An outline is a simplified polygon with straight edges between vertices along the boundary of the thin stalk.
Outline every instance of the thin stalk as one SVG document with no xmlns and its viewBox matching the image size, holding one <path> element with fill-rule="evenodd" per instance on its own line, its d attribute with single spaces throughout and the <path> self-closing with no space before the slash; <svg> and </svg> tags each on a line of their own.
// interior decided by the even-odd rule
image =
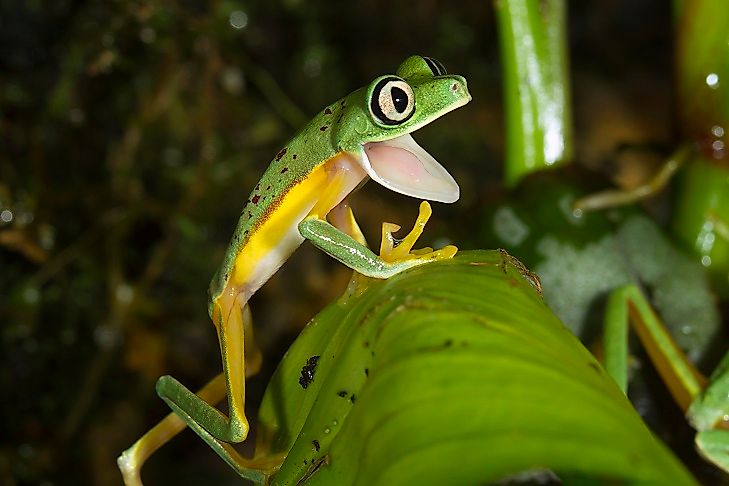
<svg viewBox="0 0 729 486">
<path fill-rule="evenodd" d="M 507 129 L 505 178 L 507 185 L 513 186 L 527 174 L 569 162 L 572 152 L 572 128 L 566 35 L 566 2 L 562 0 L 496 0 L 495 6 L 499 31 L 504 81 L 504 91 Z"/>
</svg>

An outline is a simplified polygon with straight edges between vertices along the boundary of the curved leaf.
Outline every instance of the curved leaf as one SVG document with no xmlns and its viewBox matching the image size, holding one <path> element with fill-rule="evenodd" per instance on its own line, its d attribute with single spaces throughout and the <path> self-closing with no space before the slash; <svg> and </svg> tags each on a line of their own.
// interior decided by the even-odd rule
<svg viewBox="0 0 729 486">
<path fill-rule="evenodd" d="M 607 482 L 693 484 L 693 479 L 660 441 L 653 437 L 625 397 L 594 358 L 544 304 L 532 275 L 517 261 L 503 251 L 461 252 L 452 260 L 423 265 L 385 281 L 356 278 L 347 295 L 323 311 L 305 329 L 284 358 L 269 385 L 260 412 L 259 452 L 289 452 L 272 484 L 480 484 L 527 471 L 551 470 L 566 480 L 580 478 Z"/>
</svg>

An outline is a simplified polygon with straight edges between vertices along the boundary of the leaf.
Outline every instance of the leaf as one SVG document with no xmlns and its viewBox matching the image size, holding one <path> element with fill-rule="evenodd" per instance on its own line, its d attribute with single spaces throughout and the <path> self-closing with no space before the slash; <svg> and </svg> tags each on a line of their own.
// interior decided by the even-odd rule
<svg viewBox="0 0 729 486">
<path fill-rule="evenodd" d="M 485 217 L 479 245 L 503 246 L 521 259 L 540 276 L 545 290 L 545 299 L 550 307 L 570 329 L 584 341 L 589 341 L 600 332 L 603 315 L 602 301 L 610 291 L 631 283 L 646 287 L 653 304 L 680 346 L 694 362 L 699 361 L 716 338 L 721 326 L 720 316 L 704 270 L 694 257 L 680 250 L 671 242 L 654 222 L 634 207 L 606 212 L 587 213 L 580 217 L 574 216 L 571 207 L 573 201 L 581 195 L 581 191 L 567 182 L 543 178 L 528 181 L 514 197 L 498 206 Z"/>
<path fill-rule="evenodd" d="M 452 260 L 423 265 L 384 281 L 356 278 L 348 294 L 328 307 L 307 326 L 281 362 L 268 387 L 261 407 L 258 452 L 289 453 L 271 484 L 378 484 L 481 484 L 529 471 L 547 475 L 549 469 L 565 479 L 587 478 L 593 482 L 639 482 L 693 484 L 692 478 L 662 443 L 656 440 L 601 366 L 545 305 L 529 271 L 503 251 L 461 252 Z M 305 389 L 299 381 L 306 366 L 314 374 Z"/>
</svg>

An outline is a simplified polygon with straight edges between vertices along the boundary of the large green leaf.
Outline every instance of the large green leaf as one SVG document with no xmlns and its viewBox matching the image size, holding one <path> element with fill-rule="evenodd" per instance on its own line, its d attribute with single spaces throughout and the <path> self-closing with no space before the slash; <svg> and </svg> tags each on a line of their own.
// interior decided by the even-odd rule
<svg viewBox="0 0 729 486">
<path fill-rule="evenodd" d="M 314 318 L 287 353 L 269 384 L 261 409 L 258 450 L 288 454 L 272 484 L 377 484 L 481 484 L 524 472 L 552 471 L 566 481 L 693 484 L 693 479 L 662 443 L 653 437 L 625 397 L 594 358 L 544 304 L 531 273 L 503 251 L 461 252 L 455 259 L 421 266 L 384 281 L 358 279 L 350 288 L 350 292 Z"/>
</svg>

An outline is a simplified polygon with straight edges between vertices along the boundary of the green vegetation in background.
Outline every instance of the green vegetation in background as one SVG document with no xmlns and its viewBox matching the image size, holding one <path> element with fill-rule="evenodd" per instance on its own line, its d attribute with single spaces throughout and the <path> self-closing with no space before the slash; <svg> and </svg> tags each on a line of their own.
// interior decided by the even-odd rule
<svg viewBox="0 0 729 486">
<path fill-rule="evenodd" d="M 676 29 L 676 68 L 679 126 L 682 137 L 696 149 L 681 172 L 676 202 L 675 214 L 672 219 L 673 228 L 680 241 L 697 255 L 711 276 L 717 291 L 724 298 L 729 298 L 729 10 L 722 0 L 675 1 Z"/>
<path fill-rule="evenodd" d="M 572 154 L 572 122 L 571 115 L 566 21 L 567 9 L 565 0 L 530 1 L 513 1 L 506 0 L 494 2 L 499 33 L 506 114 L 505 181 L 507 186 L 514 187 L 526 174 L 571 162 Z"/>
</svg>

